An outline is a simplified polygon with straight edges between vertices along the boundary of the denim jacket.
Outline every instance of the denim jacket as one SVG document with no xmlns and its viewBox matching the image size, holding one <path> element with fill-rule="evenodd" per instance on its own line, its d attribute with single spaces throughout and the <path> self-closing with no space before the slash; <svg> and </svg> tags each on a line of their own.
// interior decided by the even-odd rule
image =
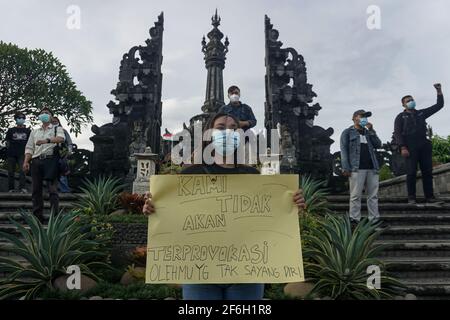
<svg viewBox="0 0 450 320">
<path fill-rule="evenodd" d="M 342 132 L 340 141 L 341 147 L 341 163 L 343 171 L 354 172 L 358 171 L 359 167 L 360 157 L 361 142 L 360 141 L 360 135 L 357 129 L 353 125 Z M 369 152 L 375 171 L 379 172 L 379 165 L 376 154 L 376 149 L 380 148 L 382 144 L 375 131 L 376 130 L 370 130 L 364 129 L 367 140 L 368 148 Z"/>
</svg>

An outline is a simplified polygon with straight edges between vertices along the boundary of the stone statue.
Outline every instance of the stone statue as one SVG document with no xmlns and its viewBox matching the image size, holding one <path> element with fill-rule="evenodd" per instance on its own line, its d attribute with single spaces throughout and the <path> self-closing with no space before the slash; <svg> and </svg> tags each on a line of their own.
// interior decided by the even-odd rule
<svg viewBox="0 0 450 320">
<path fill-rule="evenodd" d="M 312 90 L 312 85 L 307 82 L 306 66 L 302 55 L 292 48 L 283 48 L 283 43 L 278 40 L 279 33 L 270 22 L 270 20 L 266 15 L 265 20 L 265 37 L 266 55 L 265 59 L 266 71 L 265 83 L 266 87 L 265 118 L 265 126 L 267 130 L 276 129 L 277 124 L 281 124 L 281 140 L 282 150 L 281 171 L 305 174 L 311 174 L 314 178 L 328 179 L 332 176 L 333 164 L 333 158 L 330 152 L 330 146 L 334 141 L 330 138 L 333 133 L 333 128 L 324 129 L 314 125 L 314 119 L 322 107 L 317 103 L 311 105 L 316 95 Z"/>
</svg>

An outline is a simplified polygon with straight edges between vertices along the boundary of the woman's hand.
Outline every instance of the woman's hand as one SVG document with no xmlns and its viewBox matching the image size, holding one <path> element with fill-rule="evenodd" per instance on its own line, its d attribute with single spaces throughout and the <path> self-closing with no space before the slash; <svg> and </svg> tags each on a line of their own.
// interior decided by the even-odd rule
<svg viewBox="0 0 450 320">
<path fill-rule="evenodd" d="M 301 188 L 294 193 L 293 200 L 296 206 L 298 207 L 299 211 L 300 212 L 306 209 L 306 205 L 305 200 L 303 195 L 303 191 Z"/>
<path fill-rule="evenodd" d="M 145 194 L 145 203 L 143 207 L 143 214 L 149 215 L 155 212 L 154 204 L 153 204 L 151 192 L 150 194 L 149 192 Z"/>
</svg>

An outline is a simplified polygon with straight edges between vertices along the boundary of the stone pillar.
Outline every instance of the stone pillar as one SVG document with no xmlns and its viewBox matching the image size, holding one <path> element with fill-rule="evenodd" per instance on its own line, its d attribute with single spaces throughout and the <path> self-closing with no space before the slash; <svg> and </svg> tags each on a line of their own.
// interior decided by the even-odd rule
<svg viewBox="0 0 450 320">
<path fill-rule="evenodd" d="M 141 194 L 145 194 L 145 193 L 150 191 L 150 177 L 156 173 L 156 160 L 158 159 L 158 155 L 151 152 L 151 148 L 147 146 L 144 153 L 135 153 L 134 155 L 137 161 L 137 166 L 136 177 L 133 183 L 133 193 Z"/>
</svg>

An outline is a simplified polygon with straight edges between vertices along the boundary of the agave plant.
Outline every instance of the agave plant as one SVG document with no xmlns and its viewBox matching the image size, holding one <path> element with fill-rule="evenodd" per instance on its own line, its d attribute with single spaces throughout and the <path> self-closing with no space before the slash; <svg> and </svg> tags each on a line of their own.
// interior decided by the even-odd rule
<svg viewBox="0 0 450 320">
<path fill-rule="evenodd" d="M 104 178 L 106 177 L 101 177 L 94 180 L 85 180 L 83 186 L 79 189 L 84 193 L 79 196 L 77 203 L 75 204 L 77 208 L 84 212 L 89 212 L 93 214 L 106 215 L 117 209 L 119 193 L 123 188 L 123 186 L 118 178 L 112 177 Z"/>
<path fill-rule="evenodd" d="M 82 232 L 80 224 L 73 213 L 55 215 L 51 214 L 47 228 L 33 215 L 21 212 L 21 217 L 25 222 L 24 226 L 10 217 L 11 224 L 15 225 L 21 237 L 8 233 L 0 232 L 0 238 L 5 239 L 10 245 L 1 249 L 9 254 L 21 257 L 24 261 L 20 263 L 8 257 L 0 257 L 0 272 L 6 273 L 6 278 L 0 280 L 0 299 L 16 298 L 23 297 L 27 299 L 32 299 L 44 289 L 53 290 L 53 281 L 58 277 L 66 274 L 67 267 L 73 265 L 79 266 L 82 273 L 94 279 L 98 279 L 93 271 L 99 268 L 110 268 L 104 261 L 108 254 L 105 249 L 106 239 L 99 241 L 96 232 Z"/>
<path fill-rule="evenodd" d="M 305 199 L 306 207 L 306 212 L 309 214 L 315 214 L 324 215 L 330 213 L 329 204 L 326 197 L 330 194 L 329 193 L 325 186 L 325 181 L 313 179 L 310 175 L 306 175 L 301 178 L 300 186 L 303 191 L 303 195 Z"/>
<path fill-rule="evenodd" d="M 387 246 L 374 243 L 382 230 L 377 230 L 378 226 L 365 219 L 360 222 L 352 233 L 349 217 L 328 215 L 323 219 L 319 221 L 320 227 L 305 236 L 308 244 L 303 251 L 305 259 L 305 275 L 315 284 L 310 294 L 311 296 L 328 297 L 335 299 L 389 299 L 404 289 L 403 285 L 395 279 L 386 275 L 384 265 L 377 257 Z M 368 285 L 369 274 L 367 273 L 370 266 L 378 266 L 381 272 L 380 279 L 380 289 L 375 289 Z"/>
</svg>

